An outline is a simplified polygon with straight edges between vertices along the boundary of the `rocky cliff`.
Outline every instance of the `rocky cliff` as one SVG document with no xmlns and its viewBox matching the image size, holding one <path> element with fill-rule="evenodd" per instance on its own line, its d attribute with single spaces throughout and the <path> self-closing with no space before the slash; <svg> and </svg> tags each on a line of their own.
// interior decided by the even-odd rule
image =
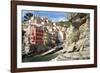
<svg viewBox="0 0 100 73">
<path fill-rule="evenodd" d="M 56 58 L 51 61 L 55 61 L 53 60 L 57 61 L 60 61 L 65 60 L 63 61 L 68 60 L 76 60 L 85 59 L 89 59 L 90 57 L 90 35 L 89 37 L 90 33 L 90 31 L 89 24 L 90 26 L 89 19 L 90 19 L 88 14 L 80 13 L 76 14 L 75 15 L 73 14 L 71 19 L 70 20 L 72 24 L 71 23 L 70 27 L 67 28 L 66 33 L 66 38 L 63 45 L 64 45 L 63 50 L 62 50 L 58 52 L 59 54 Z"/>
</svg>

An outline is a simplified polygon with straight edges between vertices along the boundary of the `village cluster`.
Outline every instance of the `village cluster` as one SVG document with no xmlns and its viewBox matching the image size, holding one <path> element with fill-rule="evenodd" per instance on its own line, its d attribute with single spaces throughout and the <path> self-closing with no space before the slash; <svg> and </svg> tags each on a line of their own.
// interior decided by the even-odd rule
<svg viewBox="0 0 100 73">
<path fill-rule="evenodd" d="M 59 45 L 63 44 L 66 34 L 67 28 L 63 26 L 60 26 L 58 23 L 54 22 L 53 22 L 47 18 L 45 18 L 37 16 L 32 16 L 30 19 L 30 20 L 23 22 L 22 27 L 22 34 L 23 38 L 22 36 L 23 40 L 22 39 L 23 43 L 23 53 L 21 54 L 27 54 L 35 52 L 34 53 L 34 54 L 37 53 L 37 54 L 44 51 L 48 50 L 58 45 Z M 40 50 L 39 48 L 37 49 L 35 48 L 39 47 L 40 46 Z M 42 47 L 44 48 L 41 49 L 41 47 Z"/>
</svg>

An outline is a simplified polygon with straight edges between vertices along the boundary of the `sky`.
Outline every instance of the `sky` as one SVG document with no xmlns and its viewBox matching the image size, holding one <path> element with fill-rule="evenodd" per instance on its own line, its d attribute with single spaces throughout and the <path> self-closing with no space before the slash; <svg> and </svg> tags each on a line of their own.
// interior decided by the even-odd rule
<svg viewBox="0 0 100 73">
<path fill-rule="evenodd" d="M 22 10 L 22 15 L 21 13 L 22 19 L 23 21 L 24 19 L 25 14 L 29 12 L 32 13 L 34 14 L 32 15 L 36 15 L 42 17 L 46 17 L 47 18 L 53 22 L 63 21 L 67 21 L 68 20 L 67 17 L 69 13 L 65 12 L 61 12 L 49 11 L 41 11 L 27 10 Z"/>
</svg>

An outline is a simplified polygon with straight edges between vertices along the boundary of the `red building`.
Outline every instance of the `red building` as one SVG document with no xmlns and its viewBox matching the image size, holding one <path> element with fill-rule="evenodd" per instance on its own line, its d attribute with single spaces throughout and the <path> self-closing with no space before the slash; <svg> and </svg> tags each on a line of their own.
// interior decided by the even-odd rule
<svg viewBox="0 0 100 73">
<path fill-rule="evenodd" d="M 42 27 L 31 27 L 32 29 L 31 30 L 30 39 L 30 43 L 34 45 L 37 44 L 44 44 L 44 39 L 43 41 L 44 33 L 43 29 L 40 28 Z"/>
</svg>

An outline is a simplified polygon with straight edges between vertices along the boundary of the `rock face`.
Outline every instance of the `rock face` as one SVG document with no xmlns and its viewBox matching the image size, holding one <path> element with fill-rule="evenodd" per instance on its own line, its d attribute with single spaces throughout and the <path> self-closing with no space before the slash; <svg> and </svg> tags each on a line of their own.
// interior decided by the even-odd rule
<svg viewBox="0 0 100 73">
<path fill-rule="evenodd" d="M 75 16 L 71 19 L 72 23 L 72 26 L 71 24 L 69 28 L 67 28 L 66 35 L 66 41 L 65 39 L 63 50 L 60 51 L 58 56 L 54 59 L 51 61 L 58 61 L 73 60 L 88 59 L 90 58 L 90 35 L 89 37 L 90 33 L 90 30 L 89 25 L 90 25 L 89 21 L 89 17 L 88 14 L 81 13 L 79 14 L 72 15 Z"/>
</svg>

